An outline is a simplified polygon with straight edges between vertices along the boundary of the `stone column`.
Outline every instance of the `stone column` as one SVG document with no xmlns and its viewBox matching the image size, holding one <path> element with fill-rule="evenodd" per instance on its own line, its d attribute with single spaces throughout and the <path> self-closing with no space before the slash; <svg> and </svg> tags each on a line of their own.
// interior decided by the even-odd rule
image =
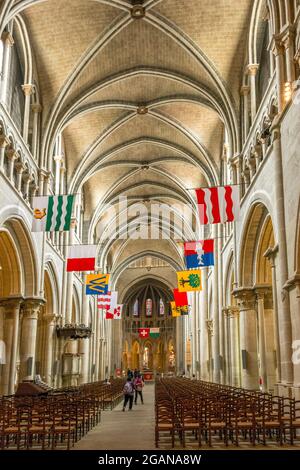
<svg viewBox="0 0 300 470">
<path fill-rule="evenodd" d="M 72 321 L 72 317 L 73 295 L 73 272 L 68 272 L 66 276 L 67 277 L 66 294 L 66 306 L 65 323 L 69 325 Z M 76 219 L 72 218 L 71 223 L 69 234 L 69 246 L 72 246 L 74 242 L 74 236 L 76 224 Z"/>
<path fill-rule="evenodd" d="M 268 376 L 267 371 L 266 348 L 265 331 L 264 308 L 264 299 L 265 291 L 264 287 L 256 287 L 255 291 L 257 298 L 258 323 L 258 342 L 259 364 L 259 369 L 260 377 L 262 381 L 262 391 L 268 391 Z"/>
<path fill-rule="evenodd" d="M 1 39 L 2 39 L 3 43 L 3 63 L 2 72 L 1 89 L 1 93 L 0 98 L 2 103 L 6 106 L 7 104 L 7 87 L 9 79 L 9 71 L 10 61 L 11 47 L 13 46 L 14 42 L 13 38 L 10 32 L 3 32 Z"/>
<path fill-rule="evenodd" d="M 280 345 L 279 328 L 278 311 L 277 288 L 277 282 L 275 261 L 278 250 L 278 245 L 273 248 L 269 248 L 263 255 L 269 260 L 271 266 L 272 276 L 272 283 L 273 305 L 273 309 L 274 331 L 274 341 L 276 353 L 276 382 L 279 383 L 281 382 L 281 366 Z"/>
<path fill-rule="evenodd" d="M 9 140 L 4 134 L 0 135 L 0 172 L 4 172 L 4 163 L 5 153 L 6 147 L 10 144 Z"/>
<path fill-rule="evenodd" d="M 82 358 L 81 363 L 81 372 L 79 380 L 79 384 L 87 383 L 88 381 L 89 354 L 90 342 L 90 338 L 85 338 L 80 340 L 79 349 Z M 89 296 L 85 294 L 85 286 L 83 286 L 83 301 L 82 314 L 81 323 L 88 326 L 89 320 L 88 322 L 89 316 Z"/>
<path fill-rule="evenodd" d="M 65 166 L 61 166 L 60 171 L 60 194 L 64 194 L 64 175 L 66 171 L 66 170 Z"/>
<path fill-rule="evenodd" d="M 225 369 L 224 379 L 224 383 L 228 385 L 232 384 L 231 383 L 231 371 L 230 367 L 231 363 L 230 356 L 230 334 L 229 315 L 229 311 L 228 307 L 224 307 L 222 308 L 222 312 L 224 319 L 224 335 L 225 345 L 224 356 L 223 360 Z"/>
<path fill-rule="evenodd" d="M 34 90 L 34 86 L 31 84 L 25 84 L 21 86 L 24 93 L 25 99 L 24 111 L 23 124 L 23 139 L 26 144 L 28 143 L 29 120 L 30 116 L 30 102 L 31 96 Z"/>
<path fill-rule="evenodd" d="M 31 182 L 33 181 L 32 177 L 29 173 L 25 173 L 23 177 L 23 179 L 25 183 L 24 187 L 24 191 L 23 195 L 25 200 L 28 201 L 29 201 L 30 196 L 29 191 L 29 187 Z"/>
<path fill-rule="evenodd" d="M 7 156 L 9 161 L 8 176 L 8 177 L 12 184 L 13 182 L 14 184 L 13 175 L 15 161 L 16 160 L 18 159 L 18 155 L 15 150 L 15 149 L 12 148 L 7 151 Z"/>
<path fill-rule="evenodd" d="M 220 380 L 220 334 L 219 311 L 219 259 L 218 232 L 217 227 L 215 224 L 213 227 L 213 237 L 215 240 L 214 247 L 214 257 L 213 280 L 213 315 L 214 333 L 212 337 L 212 346 L 213 368 L 213 381 L 219 384 Z"/>
<path fill-rule="evenodd" d="M 53 359 L 55 332 L 57 316 L 51 312 L 50 314 L 43 314 L 43 318 L 45 325 L 45 343 L 44 348 L 45 346 L 44 357 L 44 370 L 45 382 L 51 386 L 53 386 L 54 377 L 52 373 Z"/>
<path fill-rule="evenodd" d="M 219 328 L 219 346 L 220 368 L 220 383 L 225 383 L 226 370 L 225 351 L 224 322 L 224 318 L 222 309 L 223 301 L 223 263 L 221 255 L 225 232 L 225 226 L 221 227 L 219 224 L 218 229 L 218 238 L 215 242 L 218 246 L 219 261 L 218 262 L 218 306 Z"/>
<path fill-rule="evenodd" d="M 202 290 L 200 293 L 200 307 L 199 311 L 200 317 L 200 350 L 201 372 L 201 379 L 205 380 L 209 380 L 208 367 L 209 356 L 208 347 L 208 335 L 207 331 L 208 309 L 208 267 L 202 269 Z"/>
<path fill-rule="evenodd" d="M 43 299 L 26 299 L 22 307 L 23 314 L 21 331 L 20 344 L 20 380 L 33 380 L 35 372 L 35 366 L 37 331 L 37 324 L 40 308 L 44 301 Z"/>
<path fill-rule="evenodd" d="M 212 367 L 213 353 L 212 348 L 212 344 L 213 340 L 212 339 L 214 335 L 214 321 L 210 319 L 207 319 L 206 322 L 207 337 L 208 345 L 208 371 L 209 381 L 213 381 L 213 373 L 214 371 Z"/>
<path fill-rule="evenodd" d="M 278 105 L 278 109 L 279 113 L 281 113 L 283 109 L 284 105 L 283 92 L 284 80 L 284 49 L 281 43 L 277 39 L 273 39 L 273 47 L 272 49 L 275 56 L 276 75 L 277 85 Z"/>
<path fill-rule="evenodd" d="M 242 288 L 234 290 L 234 295 L 237 299 L 238 304 L 240 311 L 240 344 L 242 359 L 242 387 L 249 389 L 258 389 L 259 382 L 258 371 L 257 344 L 257 317 L 255 299 L 255 294 L 252 289 L 246 288 Z"/>
<path fill-rule="evenodd" d="M 196 376 L 198 380 L 200 377 L 201 370 L 200 347 L 200 317 L 201 313 L 200 306 L 200 292 L 196 292 L 195 294 L 195 298 L 196 306 L 195 304 L 196 310 L 196 334 L 195 338 L 196 346 Z"/>
<path fill-rule="evenodd" d="M 249 108 L 248 104 L 250 88 L 249 86 L 242 86 L 241 91 L 242 100 L 243 104 L 243 133 L 244 141 L 246 141 L 248 135 L 249 129 Z"/>
<path fill-rule="evenodd" d="M 286 36 L 283 40 L 283 43 L 285 51 L 286 65 L 286 73 L 287 81 L 291 84 L 294 82 L 295 78 L 295 68 L 294 57 L 295 53 L 294 46 L 294 33 L 290 30 L 289 30 Z"/>
<path fill-rule="evenodd" d="M 23 173 L 25 169 L 25 165 L 20 161 L 16 163 L 17 177 L 17 191 L 20 192 L 21 192 L 22 186 L 22 179 Z"/>
<path fill-rule="evenodd" d="M 279 246 L 277 259 L 278 277 L 277 281 L 278 295 L 278 314 L 279 326 L 280 346 L 281 368 L 281 379 L 284 386 L 290 386 L 293 382 L 293 368 L 291 360 L 292 354 L 292 331 L 289 295 L 285 290 L 284 287 L 288 279 L 287 249 L 285 215 L 284 194 L 283 181 L 282 158 L 280 127 L 275 122 L 272 127 L 272 133 L 274 169 L 275 204 L 276 224 L 278 228 L 278 246 Z"/>
<path fill-rule="evenodd" d="M 17 355 L 19 340 L 19 328 L 20 306 L 23 299 L 19 297 L 10 297 L 12 298 L 1 299 L 0 303 L 3 309 L 3 312 L 5 316 L 4 325 L 4 341 L 6 348 L 6 362 L 3 366 L 1 390 L 1 394 L 6 395 L 10 395 L 15 393 L 15 385 L 16 371 Z"/>
<path fill-rule="evenodd" d="M 232 306 L 228 307 L 230 339 L 229 337 L 230 347 L 230 353 L 231 385 L 239 388 L 240 384 L 240 351 L 239 328 L 239 308 Z"/>
<path fill-rule="evenodd" d="M 191 320 L 192 318 L 191 333 L 191 340 L 192 352 L 191 350 L 192 356 L 192 368 L 191 373 L 196 375 L 196 370 L 197 352 L 196 354 L 197 347 L 196 345 L 197 341 L 197 337 L 196 333 L 197 329 L 196 320 L 197 313 L 196 308 L 196 292 L 193 292 L 192 299 L 192 315 Z"/>
<path fill-rule="evenodd" d="M 33 157 L 37 160 L 38 154 L 38 138 L 39 116 L 42 110 L 42 106 L 39 104 L 33 104 L 31 107 L 33 114 L 33 121 L 32 142 L 32 149 L 31 149 Z"/>
<path fill-rule="evenodd" d="M 250 89 L 251 109 L 251 123 L 253 123 L 256 115 L 257 109 L 257 102 L 256 81 L 256 77 L 259 66 L 258 64 L 249 64 L 247 67 L 247 71 L 250 78 Z"/>
<path fill-rule="evenodd" d="M 62 155 L 56 155 L 55 157 L 54 155 L 55 167 L 55 194 L 59 194 L 60 192 L 60 174 L 62 158 Z"/>
</svg>

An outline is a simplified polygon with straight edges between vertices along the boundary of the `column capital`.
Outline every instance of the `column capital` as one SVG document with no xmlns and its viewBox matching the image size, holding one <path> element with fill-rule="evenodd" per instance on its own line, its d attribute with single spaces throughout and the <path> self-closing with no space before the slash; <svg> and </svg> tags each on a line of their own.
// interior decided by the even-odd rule
<svg viewBox="0 0 300 470">
<path fill-rule="evenodd" d="M 279 245 L 277 244 L 273 247 L 269 247 L 263 255 L 265 257 L 268 259 L 271 265 L 271 267 L 275 267 L 275 261 L 277 254 L 279 250 Z"/>
<path fill-rule="evenodd" d="M 289 278 L 285 284 L 284 283 L 283 289 L 285 289 L 287 291 L 292 290 L 296 288 L 297 292 L 296 296 L 298 297 L 296 298 L 300 298 L 300 273 L 295 272 L 293 276 Z"/>
<path fill-rule="evenodd" d="M 42 110 L 43 109 L 41 105 L 37 103 L 35 103 L 31 105 L 31 108 L 34 113 L 40 113 Z"/>
<path fill-rule="evenodd" d="M 246 67 L 247 74 L 251 76 L 255 76 L 257 73 L 259 66 L 259 64 L 248 64 Z"/>
<path fill-rule="evenodd" d="M 57 315 L 53 313 L 47 313 L 43 315 L 42 318 L 43 321 L 48 324 L 54 324 L 56 323 L 58 319 L 58 315 Z"/>
<path fill-rule="evenodd" d="M 56 155 L 52 158 L 57 162 L 61 162 L 63 158 L 63 155 L 61 154 L 60 155 Z"/>
<path fill-rule="evenodd" d="M 22 308 L 23 314 L 24 316 L 29 317 L 37 318 L 41 306 L 45 304 L 45 299 L 41 298 L 25 298 L 22 304 Z"/>
<path fill-rule="evenodd" d="M 238 307 L 235 305 L 227 305 L 229 306 L 225 307 L 222 309 L 225 316 L 229 318 L 232 318 L 238 316 L 240 312 Z"/>
<path fill-rule="evenodd" d="M 263 284 L 261 285 L 255 285 L 254 288 L 256 296 L 258 300 L 265 299 L 265 298 L 270 296 L 270 293 L 272 296 L 272 286 L 270 285 Z"/>
<path fill-rule="evenodd" d="M 8 137 L 3 134 L 1 134 L 0 137 L 0 148 L 6 148 L 10 143 L 9 139 L 8 138 Z"/>
<path fill-rule="evenodd" d="M 23 177 L 24 181 L 27 182 L 33 181 L 33 179 L 32 175 L 28 172 L 26 172 Z"/>
<path fill-rule="evenodd" d="M 34 90 L 34 85 L 30 84 L 23 84 L 21 87 L 23 91 L 25 96 L 31 96 L 29 95 L 33 94 Z"/>
<path fill-rule="evenodd" d="M 286 49 L 292 46 L 295 39 L 295 27 L 292 25 L 288 24 L 284 29 L 284 30 L 280 32 L 281 42 L 285 49 Z"/>
<path fill-rule="evenodd" d="M 8 158 L 11 160 L 15 160 L 18 159 L 19 155 L 18 156 L 17 151 L 13 148 L 9 148 L 6 153 Z"/>
<path fill-rule="evenodd" d="M 22 161 L 18 161 L 15 166 L 16 169 L 18 174 L 23 173 L 23 172 L 26 168 L 26 167 Z"/>
<path fill-rule="evenodd" d="M 230 162 L 238 168 L 241 165 L 243 158 L 242 154 L 237 153 L 235 154 L 230 158 Z"/>
<path fill-rule="evenodd" d="M 206 325 L 208 333 L 211 336 L 213 336 L 214 332 L 214 321 L 210 319 L 207 319 L 206 321 Z"/>
<path fill-rule="evenodd" d="M 281 37 L 277 35 L 273 35 L 273 37 L 272 39 L 269 47 L 272 52 L 275 56 L 282 55 L 284 54 L 284 47 L 282 43 L 282 39 Z"/>
<path fill-rule="evenodd" d="M 13 37 L 10 32 L 6 31 L 4 33 L 3 31 L 1 38 L 4 43 L 9 46 L 13 46 L 14 45 L 14 41 Z"/>
<path fill-rule="evenodd" d="M 10 309 L 14 309 L 20 307 L 20 306 L 24 300 L 24 298 L 20 296 L 8 296 L 10 297 L 1 298 L 0 301 L 0 306 L 6 308 Z"/>
<path fill-rule="evenodd" d="M 243 287 L 242 288 L 238 288 L 233 290 L 233 294 L 236 299 L 240 310 L 252 310 L 255 308 L 255 304 L 256 298 L 253 288 Z"/>
<path fill-rule="evenodd" d="M 250 91 L 250 86 L 246 85 L 243 85 L 240 89 L 240 93 L 242 96 L 246 96 L 249 95 Z"/>
</svg>

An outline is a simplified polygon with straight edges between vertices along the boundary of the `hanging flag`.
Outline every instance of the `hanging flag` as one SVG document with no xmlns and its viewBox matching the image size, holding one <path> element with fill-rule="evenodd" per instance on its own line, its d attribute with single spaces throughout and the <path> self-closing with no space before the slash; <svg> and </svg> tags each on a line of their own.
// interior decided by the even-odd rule
<svg viewBox="0 0 300 470">
<path fill-rule="evenodd" d="M 99 295 L 97 301 L 97 302 L 98 309 L 101 309 L 108 310 L 115 307 L 117 304 L 117 292 L 115 291 L 112 292 L 108 291 L 107 294 Z"/>
<path fill-rule="evenodd" d="M 172 313 L 172 317 L 179 317 L 183 315 L 188 315 L 190 307 L 189 305 L 181 306 L 177 307 L 175 301 L 172 301 L 171 303 L 170 301 Z"/>
<path fill-rule="evenodd" d="M 210 224 L 232 222 L 239 218 L 240 205 L 239 194 L 239 187 L 236 185 L 230 186 L 224 186 L 196 189 L 196 194 L 198 205 L 199 215 L 201 224 Z"/>
<path fill-rule="evenodd" d="M 185 271 L 177 272 L 178 284 L 178 288 L 179 292 L 198 291 L 202 289 L 201 282 L 201 271 L 199 270 L 191 270 L 189 271 Z"/>
<path fill-rule="evenodd" d="M 178 288 L 173 290 L 174 295 L 174 299 L 176 307 L 179 307 L 188 305 L 188 299 L 187 292 L 179 292 Z"/>
<path fill-rule="evenodd" d="M 160 315 L 164 315 L 165 313 L 165 308 L 163 300 L 160 297 L 159 307 L 159 311 Z"/>
<path fill-rule="evenodd" d="M 177 317 L 181 316 L 180 311 L 180 307 L 177 307 L 175 301 L 171 301 L 170 303 L 171 305 L 172 317 Z"/>
<path fill-rule="evenodd" d="M 107 294 L 108 292 L 109 274 L 90 274 L 86 276 L 86 294 L 89 295 L 94 295 Z"/>
<path fill-rule="evenodd" d="M 72 211 L 74 199 L 74 195 L 64 195 L 60 196 L 47 196 L 33 197 L 33 214 L 32 231 L 36 232 L 40 231 L 44 232 L 55 231 L 69 231 L 70 227 Z"/>
<path fill-rule="evenodd" d="M 67 272 L 76 271 L 95 271 L 95 265 L 97 245 L 75 245 L 68 248 L 67 263 Z"/>
<path fill-rule="evenodd" d="M 184 251 L 186 262 L 187 269 L 197 268 L 207 266 L 214 266 L 214 239 L 209 239 L 207 240 L 197 241 L 185 242 L 184 247 Z"/>
<path fill-rule="evenodd" d="M 138 299 L 136 299 L 133 307 L 133 316 L 138 316 L 139 314 L 139 310 Z"/>
<path fill-rule="evenodd" d="M 106 319 L 113 319 L 118 320 L 122 318 L 122 312 L 123 304 L 117 304 L 115 308 L 106 311 Z"/>
<path fill-rule="evenodd" d="M 146 302 L 146 315 L 147 317 L 152 316 L 152 299 L 147 299 Z"/>
<path fill-rule="evenodd" d="M 139 335 L 139 337 L 144 338 L 148 338 L 150 333 L 150 328 L 140 328 L 138 329 Z"/>
<path fill-rule="evenodd" d="M 150 337 L 155 339 L 159 337 L 160 335 L 160 328 L 156 328 L 157 327 L 153 328 L 150 328 Z"/>
<path fill-rule="evenodd" d="M 111 292 L 107 292 L 107 294 L 105 295 L 99 295 L 97 299 L 97 308 L 100 309 L 109 310 L 110 308 L 111 296 Z"/>
</svg>

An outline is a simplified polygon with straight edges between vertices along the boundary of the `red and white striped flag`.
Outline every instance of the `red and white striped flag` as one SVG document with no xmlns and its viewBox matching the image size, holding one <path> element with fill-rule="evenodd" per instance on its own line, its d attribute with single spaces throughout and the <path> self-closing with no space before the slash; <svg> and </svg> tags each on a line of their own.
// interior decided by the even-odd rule
<svg viewBox="0 0 300 470">
<path fill-rule="evenodd" d="M 117 305 L 117 291 L 113 291 L 109 292 L 105 295 L 99 295 L 97 301 L 97 303 L 98 309 L 102 309 L 107 310 L 115 309 Z"/>
<path fill-rule="evenodd" d="M 200 219 L 200 223 L 205 225 L 210 224 L 229 222 L 232 222 L 238 219 L 240 207 L 239 194 L 239 189 L 237 185 L 231 186 L 224 186 L 196 189 L 196 193 Z"/>
<path fill-rule="evenodd" d="M 109 310 L 110 306 L 111 298 L 111 292 L 109 292 L 105 295 L 102 295 L 98 296 L 97 303 L 97 305 L 98 309 L 102 309 Z"/>
</svg>

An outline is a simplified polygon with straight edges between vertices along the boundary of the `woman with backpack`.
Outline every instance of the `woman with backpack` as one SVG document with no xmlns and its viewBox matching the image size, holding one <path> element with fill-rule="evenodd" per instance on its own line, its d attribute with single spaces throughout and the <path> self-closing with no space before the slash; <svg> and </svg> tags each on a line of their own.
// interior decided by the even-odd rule
<svg viewBox="0 0 300 470">
<path fill-rule="evenodd" d="M 135 404 L 137 404 L 137 399 L 139 394 L 140 396 L 142 405 L 144 403 L 143 400 L 143 394 L 142 392 L 144 384 L 141 374 L 138 374 L 134 381 L 135 395 Z"/>
<path fill-rule="evenodd" d="M 123 389 L 124 398 L 123 411 L 125 411 L 127 403 L 129 402 L 129 410 L 133 409 L 132 408 L 134 395 L 134 385 L 131 379 L 131 378 L 128 377 Z"/>
</svg>

